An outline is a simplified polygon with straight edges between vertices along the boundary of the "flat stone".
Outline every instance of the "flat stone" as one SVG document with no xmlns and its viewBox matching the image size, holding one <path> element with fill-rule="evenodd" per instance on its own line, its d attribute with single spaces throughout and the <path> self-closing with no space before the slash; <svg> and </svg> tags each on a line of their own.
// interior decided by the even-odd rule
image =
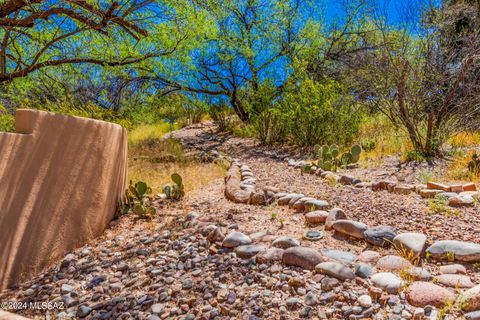
<svg viewBox="0 0 480 320">
<path fill-rule="evenodd" d="M 431 189 L 422 189 L 424 190 L 420 190 L 419 193 L 422 196 L 420 197 L 431 199 L 431 198 L 435 198 L 436 195 L 444 192 L 443 190 Z"/>
<path fill-rule="evenodd" d="M 242 245 L 247 245 L 252 243 L 252 240 L 246 235 L 240 232 L 234 231 L 227 235 L 224 239 L 222 243 L 222 246 L 228 248 L 233 248 Z"/>
<path fill-rule="evenodd" d="M 360 277 L 365 279 L 369 277 L 376 272 L 373 266 L 367 263 L 361 262 L 357 264 L 355 268 L 355 274 Z"/>
<path fill-rule="evenodd" d="M 471 281 L 470 277 L 466 275 L 450 274 L 442 274 L 440 275 L 439 275 L 434 278 L 435 282 L 448 287 L 459 288 L 471 288 L 475 286 L 475 284 Z"/>
<path fill-rule="evenodd" d="M 349 268 L 344 265 L 345 264 L 334 262 L 324 262 L 315 266 L 315 268 L 316 272 L 330 276 L 338 279 L 344 281 L 348 279 L 354 279 L 355 275 L 353 271 Z"/>
<path fill-rule="evenodd" d="M 295 195 L 290 199 L 289 204 L 288 202 L 289 207 L 293 208 L 293 206 L 296 202 L 305 197 L 305 195 L 301 194 L 297 194 Z M 303 202 L 302 203 L 303 205 Z"/>
<path fill-rule="evenodd" d="M 400 290 L 401 287 L 403 287 L 403 283 L 401 279 L 394 274 L 389 272 L 384 272 L 386 273 L 377 273 L 371 276 L 371 280 L 374 285 L 375 286 L 391 294 L 398 294 Z"/>
<path fill-rule="evenodd" d="M 464 314 L 465 319 L 468 320 L 480 320 L 480 309 L 479 311 L 475 311 Z"/>
<path fill-rule="evenodd" d="M 251 245 L 242 245 L 235 248 L 235 252 L 238 257 L 244 259 L 248 259 L 254 256 L 267 248 L 263 245 L 257 244 L 253 244 Z"/>
<path fill-rule="evenodd" d="M 458 196 L 450 198 L 448 202 L 449 206 L 456 207 L 473 206 L 475 202 L 474 198 L 472 196 L 468 195 L 458 195 Z"/>
<path fill-rule="evenodd" d="M 303 238 L 310 241 L 317 241 L 323 238 L 323 234 L 321 231 L 315 230 L 309 230 L 304 233 Z"/>
<path fill-rule="evenodd" d="M 362 239 L 364 238 L 364 232 L 369 228 L 365 224 L 357 221 L 349 220 L 337 220 L 332 224 L 332 228 L 337 232 L 348 235 L 355 238 Z"/>
<path fill-rule="evenodd" d="M 407 269 L 412 267 L 412 264 L 407 260 L 399 256 L 392 255 L 388 255 L 379 259 L 376 265 L 377 269 L 381 270 L 390 271 L 399 271 Z"/>
<path fill-rule="evenodd" d="M 359 254 L 357 258 L 357 261 L 362 262 L 374 264 L 378 261 L 380 257 L 380 253 L 370 250 L 366 250 Z"/>
<path fill-rule="evenodd" d="M 284 264 L 288 265 L 297 266 L 305 269 L 314 270 L 316 265 L 326 261 L 326 259 L 320 252 L 315 249 L 307 247 L 292 247 L 285 250 L 283 254 L 282 260 Z"/>
<path fill-rule="evenodd" d="M 272 246 L 278 248 L 287 249 L 291 247 L 293 247 L 300 246 L 300 242 L 296 239 L 291 237 L 286 236 L 282 236 L 282 237 L 277 238 L 272 242 Z"/>
<path fill-rule="evenodd" d="M 396 185 L 393 189 L 393 193 L 397 194 L 406 195 L 410 194 L 413 190 L 415 188 L 411 185 Z"/>
<path fill-rule="evenodd" d="M 305 209 L 307 212 L 320 210 L 324 210 L 328 208 L 329 207 L 329 203 L 327 201 L 321 200 L 308 200 L 304 202 L 305 208 Z"/>
<path fill-rule="evenodd" d="M 379 226 L 367 229 L 364 233 L 365 240 L 369 243 L 375 246 L 385 247 L 390 245 L 397 234 L 396 230 L 392 227 L 388 226 Z"/>
<path fill-rule="evenodd" d="M 461 298 L 462 298 L 461 305 L 462 310 L 469 312 L 470 311 L 475 311 L 480 310 L 480 285 L 478 285 L 472 288 L 471 288 L 464 292 Z"/>
<path fill-rule="evenodd" d="M 299 199 L 292 204 L 289 203 L 289 206 L 295 210 L 295 212 L 299 212 L 310 211 L 312 210 L 307 210 L 305 203 L 309 200 L 316 200 L 315 198 L 309 197 L 303 197 Z"/>
<path fill-rule="evenodd" d="M 441 274 L 466 274 L 467 272 L 466 267 L 460 264 L 449 264 L 451 265 L 446 265 L 440 266 L 439 270 Z"/>
<path fill-rule="evenodd" d="M 412 268 L 405 269 L 404 273 L 405 272 L 415 280 L 420 281 L 428 281 L 432 280 L 432 276 L 429 271 L 421 267 L 410 267 Z"/>
<path fill-rule="evenodd" d="M 320 224 L 325 222 L 329 214 L 327 211 L 317 210 L 318 211 L 313 211 L 309 212 L 304 215 L 305 219 L 308 224 Z"/>
<path fill-rule="evenodd" d="M 269 248 L 267 249 L 262 251 L 257 254 L 255 258 L 258 265 L 259 264 L 274 264 L 274 263 L 282 261 L 282 257 L 284 252 L 284 249 L 278 248 Z"/>
<path fill-rule="evenodd" d="M 408 302 L 412 305 L 418 307 L 424 307 L 429 305 L 441 308 L 446 304 L 455 301 L 455 295 L 449 290 L 435 284 L 428 282 L 418 281 L 420 282 L 414 282 L 409 286 L 406 294 Z"/>
<path fill-rule="evenodd" d="M 325 222 L 325 230 L 332 230 L 332 226 L 335 221 L 340 220 L 346 220 L 348 219 L 347 216 L 342 209 L 338 208 L 334 208 L 330 210 L 329 213 Z"/>
<path fill-rule="evenodd" d="M 289 193 L 291 194 L 289 194 L 278 199 L 277 203 L 279 204 L 277 205 L 288 205 L 292 198 L 297 197 L 299 199 L 305 195 L 301 194 Z"/>
<path fill-rule="evenodd" d="M 475 243 L 470 242 L 466 242 L 454 240 L 442 240 L 434 243 L 426 250 L 432 258 L 440 260 L 449 260 L 449 258 L 454 258 L 454 260 L 464 262 L 480 262 L 480 245 Z"/>
<path fill-rule="evenodd" d="M 347 265 L 351 263 L 356 259 L 356 255 L 346 251 L 344 251 L 333 249 L 322 249 L 321 251 L 323 255 Z"/>
<path fill-rule="evenodd" d="M 427 238 L 424 234 L 420 233 L 402 233 L 398 235 L 393 239 L 394 246 L 406 254 L 404 255 L 411 256 L 417 258 L 423 253 L 425 246 Z"/>
</svg>

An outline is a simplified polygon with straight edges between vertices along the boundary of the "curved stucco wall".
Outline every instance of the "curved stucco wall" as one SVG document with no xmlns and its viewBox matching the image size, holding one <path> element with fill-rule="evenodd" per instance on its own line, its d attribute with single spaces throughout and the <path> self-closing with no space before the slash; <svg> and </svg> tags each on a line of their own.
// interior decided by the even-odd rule
<svg viewBox="0 0 480 320">
<path fill-rule="evenodd" d="M 6 288 L 26 279 L 65 254 L 69 250 L 80 246 L 101 233 L 113 217 L 118 201 L 122 196 L 126 185 L 127 173 L 127 132 L 122 126 L 106 122 L 40 111 L 20 109 L 16 113 L 16 133 L 0 133 L 0 289 Z"/>
</svg>

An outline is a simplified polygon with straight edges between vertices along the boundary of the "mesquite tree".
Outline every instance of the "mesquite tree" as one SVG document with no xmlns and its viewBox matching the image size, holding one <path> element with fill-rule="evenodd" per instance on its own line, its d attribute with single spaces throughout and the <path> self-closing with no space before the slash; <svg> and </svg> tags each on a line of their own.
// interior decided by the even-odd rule
<svg viewBox="0 0 480 320">
<path fill-rule="evenodd" d="M 478 7 L 463 3 L 447 5 L 441 8 L 429 8 L 424 11 L 423 21 L 419 24 L 409 21 L 400 27 L 387 23 L 379 14 L 372 20 L 376 30 L 373 39 L 376 49 L 356 55 L 356 64 L 353 75 L 355 94 L 368 105 L 383 113 L 395 124 L 405 129 L 415 150 L 424 156 L 434 156 L 439 153 L 442 143 L 452 134 L 462 130 L 467 130 L 478 124 L 480 117 L 480 31 Z M 459 22 L 466 22 L 468 27 L 457 28 Z"/>
</svg>

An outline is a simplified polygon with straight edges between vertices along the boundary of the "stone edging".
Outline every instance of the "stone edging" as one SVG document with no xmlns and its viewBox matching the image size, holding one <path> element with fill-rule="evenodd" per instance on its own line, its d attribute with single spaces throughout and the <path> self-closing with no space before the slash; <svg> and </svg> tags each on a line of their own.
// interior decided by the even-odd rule
<svg viewBox="0 0 480 320">
<path fill-rule="evenodd" d="M 480 197 L 480 193 L 474 183 L 470 183 L 462 185 L 455 185 L 449 186 L 433 182 L 429 182 L 425 184 L 412 185 L 408 184 L 400 184 L 394 181 L 387 180 L 383 180 L 372 182 L 364 182 L 352 176 L 343 174 L 341 175 L 312 166 L 308 173 L 316 175 L 329 180 L 331 179 L 343 185 L 350 185 L 359 188 L 366 188 L 375 191 L 386 191 L 397 194 L 406 195 L 414 192 L 427 199 L 434 198 L 440 194 L 444 195 L 448 200 L 448 205 L 454 207 L 473 206 Z M 309 163 L 302 161 L 296 161 L 292 159 L 287 161 L 289 166 L 300 169 Z"/>
</svg>

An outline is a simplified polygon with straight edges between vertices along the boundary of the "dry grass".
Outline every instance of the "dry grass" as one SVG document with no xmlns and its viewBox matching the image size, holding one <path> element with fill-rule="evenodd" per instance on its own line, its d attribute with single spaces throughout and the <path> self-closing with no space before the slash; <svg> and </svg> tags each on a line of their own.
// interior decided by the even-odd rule
<svg viewBox="0 0 480 320">
<path fill-rule="evenodd" d="M 480 175 L 471 173 L 468 170 L 468 164 L 472 157 L 475 152 L 473 149 L 468 151 L 457 151 L 454 155 L 454 157 L 450 164 L 446 173 L 448 180 L 464 181 L 479 182 L 480 180 Z"/>
<path fill-rule="evenodd" d="M 226 172 L 225 168 L 214 163 L 189 162 L 177 163 L 179 162 L 161 163 L 154 163 L 144 160 L 130 160 L 129 165 L 129 179 L 136 181 L 141 180 L 146 182 L 152 189 L 154 194 L 161 193 L 164 184 L 171 183 L 170 177 L 172 173 L 177 172 L 182 176 L 185 187 L 185 191 L 187 194 L 206 185 L 210 182 L 219 178 L 223 178 Z"/>
<path fill-rule="evenodd" d="M 390 121 L 383 115 L 379 115 L 368 119 L 368 120 L 362 124 L 358 138 L 358 143 L 362 144 L 365 141 L 374 141 L 376 146 L 375 149 L 369 152 L 361 152 L 360 164 L 365 166 L 379 164 L 379 163 L 383 157 L 398 154 L 404 154 L 413 148 L 405 133 L 392 125 Z"/>
<path fill-rule="evenodd" d="M 176 125 L 170 127 L 170 124 L 163 122 L 152 124 L 147 124 L 141 125 L 135 128 L 128 133 L 128 138 L 129 146 L 133 147 L 142 142 L 146 140 L 153 139 L 158 139 L 164 136 L 164 134 L 176 129 Z"/>
<path fill-rule="evenodd" d="M 457 134 L 449 139 L 448 142 L 451 146 L 455 148 L 464 147 L 472 147 L 479 146 L 480 144 L 480 132 L 463 132 Z"/>
<path fill-rule="evenodd" d="M 213 180 L 224 177 L 227 168 L 222 164 L 204 163 L 185 156 L 183 146 L 177 141 L 173 139 L 162 139 L 163 135 L 170 131 L 169 125 L 164 123 L 156 125 L 143 125 L 133 130 L 129 135 L 129 179 L 133 181 L 144 181 L 151 187 L 154 194 L 161 193 L 164 185 L 168 183 L 172 183 L 170 176 L 175 172 L 181 175 L 185 186 L 186 194 L 200 188 Z"/>
</svg>

